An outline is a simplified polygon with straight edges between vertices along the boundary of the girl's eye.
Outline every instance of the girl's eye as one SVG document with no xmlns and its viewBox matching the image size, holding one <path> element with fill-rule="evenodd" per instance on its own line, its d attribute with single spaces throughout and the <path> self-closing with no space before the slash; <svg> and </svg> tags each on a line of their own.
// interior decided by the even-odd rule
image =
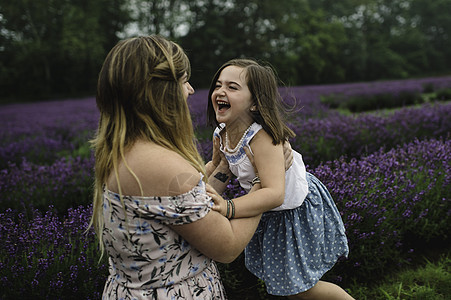
<svg viewBox="0 0 451 300">
<path fill-rule="evenodd" d="M 238 89 L 234 86 L 230 86 L 229 88 L 233 90 L 237 90 Z"/>
</svg>

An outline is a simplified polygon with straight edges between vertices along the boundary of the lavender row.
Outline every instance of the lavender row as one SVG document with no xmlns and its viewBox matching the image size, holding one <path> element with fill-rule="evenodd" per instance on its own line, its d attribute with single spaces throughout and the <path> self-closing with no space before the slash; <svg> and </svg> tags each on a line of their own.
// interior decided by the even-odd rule
<svg viewBox="0 0 451 300">
<path fill-rule="evenodd" d="M 6 168 L 8 163 L 20 164 L 24 158 L 31 162 L 43 164 L 50 164 L 57 159 L 63 156 L 69 156 L 84 149 L 85 154 L 89 155 L 87 141 L 92 137 L 98 121 L 98 114 L 93 97 L 85 99 L 43 102 L 28 104 L 17 104 L 2 106 L 0 110 L 0 150 L 0 169 Z"/>
<path fill-rule="evenodd" d="M 445 76 L 443 77 L 437 77 L 413 79 L 368 82 L 339 84 L 300 86 L 281 88 L 280 92 L 285 101 L 289 105 L 295 105 L 298 117 L 303 119 L 323 117 L 327 117 L 335 112 L 329 110 L 328 106 L 320 102 L 322 96 L 327 96 L 334 95 L 344 100 L 356 96 L 361 96 L 379 94 L 391 94 L 396 95 L 407 92 L 412 93 L 421 93 L 427 90 L 436 90 L 451 87 L 451 76 Z M 192 111 L 194 122 L 198 128 L 206 125 L 206 110 L 208 98 L 208 91 L 204 90 L 199 90 L 188 100 Z"/>
<path fill-rule="evenodd" d="M 418 108 L 407 108 L 401 109 L 387 116 L 381 113 L 375 114 L 363 114 L 352 116 L 335 115 L 325 119 L 293 120 L 291 127 L 297 135 L 296 139 L 292 142 L 294 148 L 299 150 L 304 156 L 306 162 L 311 165 L 316 166 L 322 162 L 336 159 L 341 156 L 358 157 L 372 153 L 382 147 L 388 150 L 398 145 L 406 143 L 416 139 L 448 137 L 451 132 L 451 103 L 443 104 L 426 104 Z"/>
<path fill-rule="evenodd" d="M 17 104 L 2 106 L 0 110 L 0 125 L 2 129 L 0 133 L 0 169 L 6 168 L 7 162 L 20 163 L 25 156 L 28 161 L 36 163 L 49 163 L 61 157 L 76 154 L 82 154 L 87 157 L 89 152 L 85 143 L 92 136 L 98 121 L 98 114 L 93 97 L 84 99 L 55 101 L 27 104 Z M 426 84 L 435 88 L 451 87 L 451 76 L 446 77 L 426 78 L 420 79 L 347 84 L 325 85 L 294 87 L 280 90 L 287 102 L 296 104 L 295 113 L 291 117 L 297 127 L 304 120 L 314 118 L 319 119 L 330 118 L 341 119 L 337 113 L 321 103 L 320 97 L 332 94 L 350 96 L 356 95 L 380 93 L 399 93 L 405 91 L 421 91 Z M 197 131 L 205 131 L 206 116 L 207 90 L 198 90 L 188 100 Z"/>
<path fill-rule="evenodd" d="M 73 99 L 25 104 L 15 104 L 2 106 L 0 112 L 0 123 L 2 130 L 0 134 L 0 140 L 3 144 L 19 137 L 52 133 L 61 133 L 61 135 L 74 136 L 82 130 L 95 129 L 98 119 L 98 113 L 95 105 L 95 101 L 93 97 L 84 99 Z M 451 76 L 437 77 L 415 79 L 339 84 L 304 86 L 281 88 L 281 94 L 288 103 L 293 103 L 294 98 L 301 116 L 308 117 L 316 116 L 328 110 L 327 106 L 321 104 L 320 97 L 333 94 L 348 97 L 359 95 L 372 95 L 380 93 L 398 94 L 402 92 L 422 92 L 426 86 L 431 86 L 435 89 L 451 87 Z M 188 99 L 193 118 L 198 126 L 205 126 L 205 116 L 208 91 L 204 89 L 200 89 Z"/>
<path fill-rule="evenodd" d="M 304 119 L 304 115 L 293 115 L 288 122 L 297 135 L 295 139 L 291 141 L 294 148 L 303 154 L 308 165 L 316 166 L 322 161 L 334 160 L 343 155 L 350 157 L 357 157 L 374 152 L 381 147 L 388 149 L 416 138 L 433 137 L 446 137 L 451 131 L 451 103 L 442 104 L 426 104 L 419 108 L 404 108 L 389 115 L 377 114 L 367 114 L 352 116 L 348 116 L 337 114 L 330 114 L 328 118 L 316 118 Z M 84 121 L 79 123 L 72 121 L 61 123 L 54 121 L 35 126 L 35 131 L 25 122 L 17 122 L 16 133 L 17 141 L 5 141 L 0 147 L 0 169 L 6 169 L 9 162 L 18 165 L 24 160 L 38 164 L 49 164 L 63 156 L 79 155 L 85 157 L 91 156 L 87 141 L 93 134 L 96 122 L 93 117 L 89 122 Z M 200 138 L 200 151 L 207 160 L 211 157 L 211 134 L 212 130 L 199 127 L 197 132 L 209 132 Z M 87 107 L 95 104 L 91 101 L 81 103 Z M 12 125 L 9 132 L 12 140 Z M 19 135 L 27 129 L 27 134 Z"/>
<path fill-rule="evenodd" d="M 88 225 L 91 213 L 91 208 L 80 207 L 68 210 L 65 218 L 58 217 L 51 208 L 45 214 L 35 209 L 27 216 L 9 209 L 0 214 L 0 239 L 2 246 L 0 253 L 0 299 L 100 299 L 108 271 L 105 261 L 99 262 L 99 258 L 95 235 L 93 231 L 85 232 Z"/>
<path fill-rule="evenodd" d="M 309 171 L 316 175 L 329 189 L 341 213 L 347 232 L 350 248 L 350 259 L 340 261 L 334 268 L 332 274 L 341 274 L 353 279 L 372 278 L 406 263 L 420 251 L 420 246 L 438 237 L 443 241 L 450 241 L 448 229 L 451 212 L 451 141 L 431 139 L 423 141 L 418 140 L 385 152 L 381 150 L 364 158 L 349 161 L 337 160 L 322 165 Z M 0 242 L 3 246 L 0 251 L 0 299 L 13 299 L 26 296 L 38 298 L 56 298 L 69 293 L 84 299 L 99 298 L 107 273 L 104 260 L 98 265 L 99 255 L 93 231 L 85 232 L 91 211 L 90 205 L 69 210 L 63 217 L 57 215 L 51 206 L 45 214 L 35 209 L 27 215 L 9 209 L 0 214 Z M 243 191 L 232 181 L 228 194 L 231 198 L 242 195 Z M 416 239 L 409 239 L 414 234 Z"/>
<path fill-rule="evenodd" d="M 51 101 L 35 103 L 28 103 L 5 105 L 1 107 L 0 114 L 0 122 L 2 130 L 0 132 L 0 138 L 3 142 L 2 143 L 18 139 L 18 137 L 26 137 L 32 135 L 40 135 L 61 136 L 67 139 L 76 137 L 78 132 L 88 129 L 95 129 L 97 124 L 99 115 L 96 107 L 94 98 L 92 98 L 55 101 Z"/>
<path fill-rule="evenodd" d="M 346 230 L 350 248 L 349 258 L 341 260 L 328 275 L 332 281 L 343 281 L 342 275 L 347 274 L 347 279 L 365 281 L 365 278 L 381 278 L 388 272 L 407 265 L 415 258 L 434 247 L 450 241 L 449 225 L 451 221 L 451 141 L 431 139 L 422 141 L 417 140 L 386 152 L 382 149 L 362 159 L 352 159 L 348 161 L 340 159 L 329 162 L 315 168 L 308 168 L 308 171 L 318 177 L 328 188 L 342 216 Z M 228 191 L 224 194 L 224 198 L 235 198 L 244 194 L 237 181 L 233 180 L 228 186 Z"/>
<path fill-rule="evenodd" d="M 381 150 L 360 160 L 354 159 L 350 161 L 336 160 L 323 165 L 312 171 L 328 187 L 341 212 L 348 236 L 351 253 L 350 258 L 342 268 L 348 268 L 352 266 L 354 274 L 365 276 L 381 275 L 390 268 L 396 268 L 403 264 L 409 262 L 416 252 L 423 253 L 429 247 L 437 247 L 436 242 L 442 243 L 450 240 L 449 227 L 451 219 L 451 140 L 416 141 L 386 152 Z"/>
<path fill-rule="evenodd" d="M 0 170 L 0 211 L 10 208 L 27 212 L 36 209 L 45 211 L 50 204 L 59 212 L 65 213 L 68 208 L 90 203 L 92 192 L 91 188 L 93 180 L 93 170 L 94 160 L 92 156 L 88 158 L 77 157 L 63 158 L 58 159 L 49 165 L 36 164 L 28 161 L 24 158 L 20 164 L 9 164 L 7 168 Z"/>
<path fill-rule="evenodd" d="M 331 115 L 327 118 L 317 118 L 305 119 L 301 116 L 291 118 L 289 124 L 297 136 L 291 142 L 293 148 L 302 154 L 306 163 L 313 167 L 317 166 L 322 162 L 331 161 L 344 156 L 350 158 L 364 156 L 383 148 L 388 151 L 392 148 L 417 139 L 434 138 L 449 138 L 451 131 L 451 103 L 438 103 L 434 104 L 425 104 L 418 108 L 404 108 L 388 115 L 382 113 L 362 114 L 349 116 L 338 114 Z M 207 160 L 211 157 L 211 137 L 200 141 L 199 150 Z"/>
</svg>

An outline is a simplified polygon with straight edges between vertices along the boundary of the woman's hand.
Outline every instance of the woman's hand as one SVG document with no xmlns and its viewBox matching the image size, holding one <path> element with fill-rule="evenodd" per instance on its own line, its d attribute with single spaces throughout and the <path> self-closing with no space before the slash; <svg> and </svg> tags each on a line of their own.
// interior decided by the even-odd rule
<svg viewBox="0 0 451 300">
<path fill-rule="evenodd" d="M 218 212 L 224 216 L 226 216 L 227 210 L 227 201 L 222 198 L 213 187 L 208 184 L 207 183 L 206 188 L 207 195 L 209 195 L 212 199 L 214 203 L 213 207 L 212 208 L 213 210 Z"/>
<path fill-rule="evenodd" d="M 258 175 L 258 171 L 256 166 L 255 163 L 253 154 L 252 154 L 250 149 L 249 146 L 245 146 L 244 149 L 245 152 L 253 167 L 254 171 L 254 173 L 255 173 L 257 177 Z"/>
<path fill-rule="evenodd" d="M 216 167 L 220 166 L 227 167 L 227 169 L 229 165 L 227 160 L 225 157 L 224 153 L 220 151 L 220 142 L 219 137 L 217 137 L 215 136 L 213 140 L 213 150 L 212 159 L 213 163 Z"/>
<path fill-rule="evenodd" d="M 221 169 L 224 168 L 228 169 L 228 162 L 224 155 L 220 150 L 220 143 L 219 138 L 215 136 L 213 139 L 213 148 L 212 159 L 206 165 L 206 172 L 208 177 L 212 174 L 214 170 L 216 170 L 220 165 Z"/>
<path fill-rule="evenodd" d="M 286 140 L 283 145 L 283 149 L 285 162 L 285 171 L 287 171 L 291 166 L 293 162 L 293 155 L 291 145 L 289 141 L 287 140 Z"/>
<path fill-rule="evenodd" d="M 219 164 L 221 161 L 221 154 L 222 154 L 219 149 L 219 138 L 215 136 L 214 135 L 213 142 L 213 149 L 212 158 L 212 162 L 215 167 L 216 168 Z"/>
</svg>

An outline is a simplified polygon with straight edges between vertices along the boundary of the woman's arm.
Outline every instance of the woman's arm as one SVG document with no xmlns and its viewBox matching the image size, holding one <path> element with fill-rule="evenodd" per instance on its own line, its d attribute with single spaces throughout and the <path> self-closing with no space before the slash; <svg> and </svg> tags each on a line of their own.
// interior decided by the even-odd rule
<svg viewBox="0 0 451 300">
<path fill-rule="evenodd" d="M 122 186 L 122 192 L 127 195 L 158 196 L 175 196 L 189 192 L 199 183 L 201 176 L 196 169 L 177 153 L 154 144 L 146 142 L 147 143 L 137 143 L 126 155 L 128 167 L 121 165 L 118 172 Z M 231 262 L 241 253 L 251 238 L 258 224 L 260 216 L 230 221 L 217 212 L 211 210 L 203 218 L 189 224 L 169 226 L 190 243 L 196 249 L 215 260 L 222 262 Z M 113 173 L 107 184 L 115 191 L 119 190 L 114 186 L 117 181 Z M 217 201 L 220 196 L 208 186 L 209 195 Z M 137 184 L 136 176 L 141 184 Z M 130 173 L 131 168 L 135 176 Z M 259 188 L 255 186 L 254 190 Z"/>
<path fill-rule="evenodd" d="M 207 256 L 219 262 L 225 263 L 229 263 L 235 260 L 244 249 L 252 237 L 259 223 L 261 215 L 245 218 L 228 220 L 218 212 L 211 210 L 204 218 L 189 224 L 170 227 L 179 234 L 191 244 L 195 248 Z M 224 201 L 219 194 L 210 187 L 207 188 L 208 194 L 216 201 Z M 261 188 L 260 185 L 256 184 L 250 192 L 251 193 Z"/>
</svg>

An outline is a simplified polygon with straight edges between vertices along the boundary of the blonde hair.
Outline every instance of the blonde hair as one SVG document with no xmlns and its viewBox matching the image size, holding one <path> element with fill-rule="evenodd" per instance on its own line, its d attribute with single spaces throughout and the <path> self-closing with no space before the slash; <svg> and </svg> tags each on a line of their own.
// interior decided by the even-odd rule
<svg viewBox="0 0 451 300">
<path fill-rule="evenodd" d="M 142 188 L 138 178 L 128 166 L 124 158 L 125 152 L 138 140 L 147 140 L 178 153 L 200 172 L 205 174 L 204 162 L 197 150 L 191 118 L 186 100 L 183 93 L 181 78 L 186 74 L 190 75 L 190 64 L 186 55 L 180 46 L 159 36 L 138 37 L 120 41 L 107 55 L 99 75 L 96 99 L 97 106 L 100 112 L 100 118 L 96 136 L 91 142 L 95 152 L 95 174 L 93 208 L 93 213 L 90 225 L 94 227 L 99 239 L 100 248 L 103 256 L 104 250 L 102 231 L 104 226 L 103 209 L 103 189 L 109 175 L 114 172 L 118 184 L 119 194 L 123 195 L 118 176 L 118 161 L 122 161 L 137 181 L 142 193 Z M 125 206 L 121 196 L 122 205 Z"/>
<path fill-rule="evenodd" d="M 219 125 L 216 119 L 216 115 L 211 101 L 211 97 L 216 85 L 216 83 L 223 69 L 229 66 L 234 66 L 242 68 L 246 71 L 246 76 L 247 84 L 253 100 L 258 110 L 250 112 L 254 121 L 261 125 L 266 132 L 271 136 L 275 145 L 281 143 L 290 138 L 295 137 L 295 133 L 286 125 L 283 118 L 284 114 L 284 108 L 282 104 L 282 98 L 278 90 L 277 76 L 272 68 L 268 65 L 262 65 L 251 59 L 238 58 L 230 60 L 223 64 L 216 73 L 212 80 L 208 95 L 207 118 L 207 122 L 211 125 L 215 126 Z"/>
</svg>

